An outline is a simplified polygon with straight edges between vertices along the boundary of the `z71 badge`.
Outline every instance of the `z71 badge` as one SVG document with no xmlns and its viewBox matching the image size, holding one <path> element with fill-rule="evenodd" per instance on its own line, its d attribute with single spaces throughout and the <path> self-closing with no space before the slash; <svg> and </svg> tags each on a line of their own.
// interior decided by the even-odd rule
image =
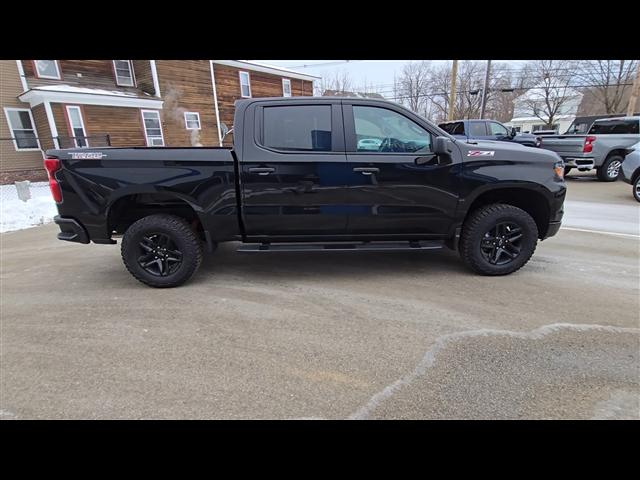
<svg viewBox="0 0 640 480">
<path fill-rule="evenodd" d="M 70 154 L 72 159 L 103 159 L 101 158 L 108 156 L 100 152 L 71 152 Z"/>
<path fill-rule="evenodd" d="M 488 151 L 476 150 L 472 150 L 467 153 L 468 158 L 469 157 L 482 156 L 486 156 L 493 157 L 495 153 L 495 151 Z"/>
</svg>

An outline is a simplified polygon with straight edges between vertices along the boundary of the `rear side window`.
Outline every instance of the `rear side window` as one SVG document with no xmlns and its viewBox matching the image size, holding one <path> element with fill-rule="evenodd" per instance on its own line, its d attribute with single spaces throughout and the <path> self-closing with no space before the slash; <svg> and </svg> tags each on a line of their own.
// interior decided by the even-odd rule
<svg viewBox="0 0 640 480">
<path fill-rule="evenodd" d="M 484 122 L 470 122 L 469 125 L 469 136 L 486 136 L 487 134 L 486 126 Z"/>
<path fill-rule="evenodd" d="M 283 150 L 324 151 L 330 151 L 332 143 L 331 109 L 330 105 L 298 105 L 294 106 L 284 106 L 264 107 L 263 122 L 263 145 L 274 149 Z"/>
<path fill-rule="evenodd" d="M 635 119 L 633 120 L 620 120 L 601 122 L 595 122 L 592 126 L 589 132 L 591 134 L 639 134 L 639 121 Z"/>
<path fill-rule="evenodd" d="M 462 122 L 455 122 L 453 123 L 441 124 L 440 127 L 441 128 L 451 135 L 463 135 L 465 134 L 464 129 L 464 123 Z"/>
</svg>

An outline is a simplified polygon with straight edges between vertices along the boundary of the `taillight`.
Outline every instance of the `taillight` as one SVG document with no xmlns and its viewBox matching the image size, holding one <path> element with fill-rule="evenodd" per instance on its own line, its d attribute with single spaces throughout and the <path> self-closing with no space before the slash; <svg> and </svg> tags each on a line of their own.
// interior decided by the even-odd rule
<svg viewBox="0 0 640 480">
<path fill-rule="evenodd" d="M 61 168 L 61 163 L 59 159 L 54 157 L 48 157 L 44 159 L 44 166 L 48 174 L 49 184 L 50 188 L 53 198 L 56 203 L 62 203 L 62 195 L 60 186 L 55 178 L 54 173 Z"/>
<path fill-rule="evenodd" d="M 583 147 L 583 153 L 591 153 L 593 149 L 593 142 L 597 141 L 595 136 L 587 136 Z"/>
</svg>

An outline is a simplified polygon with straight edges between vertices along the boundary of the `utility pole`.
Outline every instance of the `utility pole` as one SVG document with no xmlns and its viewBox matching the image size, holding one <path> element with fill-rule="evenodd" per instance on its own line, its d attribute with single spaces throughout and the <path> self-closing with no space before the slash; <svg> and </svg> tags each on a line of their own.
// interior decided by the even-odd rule
<svg viewBox="0 0 640 480">
<path fill-rule="evenodd" d="M 487 94 L 488 92 L 489 80 L 491 64 L 491 60 L 488 60 L 486 70 L 484 84 L 483 88 L 481 106 L 480 119 L 483 119 L 485 114 Z"/>
<path fill-rule="evenodd" d="M 451 85 L 451 91 L 449 105 L 449 109 L 447 119 L 449 121 L 454 120 L 454 110 L 456 98 L 457 68 L 458 70 L 458 60 L 453 60 L 452 70 Z"/>
<path fill-rule="evenodd" d="M 636 104 L 639 96 L 640 96 L 640 63 L 639 61 L 637 69 L 636 77 L 633 84 L 631 94 L 628 105 L 626 116 L 632 116 L 636 108 Z"/>
</svg>

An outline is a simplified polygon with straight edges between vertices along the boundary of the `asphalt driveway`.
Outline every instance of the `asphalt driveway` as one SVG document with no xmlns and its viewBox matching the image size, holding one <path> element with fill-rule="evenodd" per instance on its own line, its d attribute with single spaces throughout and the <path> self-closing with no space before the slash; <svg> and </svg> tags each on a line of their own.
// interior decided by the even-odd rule
<svg viewBox="0 0 640 480">
<path fill-rule="evenodd" d="M 567 228 L 540 245 L 529 265 L 509 277 L 491 278 L 469 274 L 453 252 L 236 254 L 236 244 L 224 245 L 205 261 L 197 276 L 183 288 L 156 291 L 137 282 L 123 269 L 118 246 L 72 244 L 56 240 L 57 227 L 49 225 L 1 235 L 0 418 L 640 418 L 640 208 L 625 183 L 603 184 L 583 175 L 569 180 Z"/>
</svg>

